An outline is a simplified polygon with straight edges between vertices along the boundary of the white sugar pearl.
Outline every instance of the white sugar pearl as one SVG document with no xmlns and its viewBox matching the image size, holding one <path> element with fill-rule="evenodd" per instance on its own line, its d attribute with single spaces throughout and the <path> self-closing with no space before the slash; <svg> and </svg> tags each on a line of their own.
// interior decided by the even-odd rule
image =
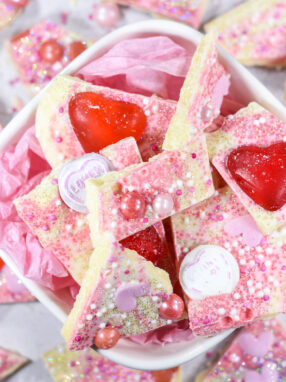
<svg viewBox="0 0 286 382">
<path fill-rule="evenodd" d="M 91 321 L 93 317 L 90 313 L 89 315 L 86 316 L 86 319 L 89 321 Z"/>
<path fill-rule="evenodd" d="M 226 312 L 224 308 L 219 308 L 218 311 L 219 316 L 220 315 L 224 315 Z"/>
<path fill-rule="evenodd" d="M 100 322 L 99 327 L 103 329 L 104 328 L 106 327 L 106 323 L 101 323 Z"/>
<path fill-rule="evenodd" d="M 240 298 L 240 294 L 239 293 L 235 293 L 234 295 L 234 299 L 239 299 Z"/>
</svg>

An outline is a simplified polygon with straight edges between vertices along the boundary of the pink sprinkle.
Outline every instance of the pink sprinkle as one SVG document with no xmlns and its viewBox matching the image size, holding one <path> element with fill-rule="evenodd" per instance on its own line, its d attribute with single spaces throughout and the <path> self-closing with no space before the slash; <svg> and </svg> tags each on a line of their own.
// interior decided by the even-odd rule
<svg viewBox="0 0 286 382">
<path fill-rule="evenodd" d="M 223 216 L 221 215 L 219 215 L 218 218 L 219 222 L 220 221 L 224 220 Z"/>
<path fill-rule="evenodd" d="M 205 317 L 204 322 L 203 320 L 203 324 L 207 325 L 208 323 L 209 325 L 210 321 L 208 317 Z"/>
<path fill-rule="evenodd" d="M 61 143 L 63 141 L 62 137 L 58 137 L 60 136 L 56 137 L 56 141 L 57 143 Z"/>
<path fill-rule="evenodd" d="M 210 351 L 206 353 L 207 358 L 208 357 L 210 357 L 214 354 Z"/>
<path fill-rule="evenodd" d="M 71 361 L 70 363 L 70 367 L 74 367 L 76 365 L 75 361 Z"/>
<path fill-rule="evenodd" d="M 62 107 L 59 108 L 59 113 L 63 113 L 64 112 L 64 108 Z"/>
<path fill-rule="evenodd" d="M 61 20 L 62 24 L 66 24 L 67 22 L 68 14 L 66 12 L 62 12 L 61 15 Z"/>
<path fill-rule="evenodd" d="M 51 183 L 55 185 L 58 184 L 58 179 L 54 178 L 51 180 Z"/>
<path fill-rule="evenodd" d="M 123 326 L 119 325 L 114 327 L 118 328 L 116 329 L 121 329 L 122 327 Z"/>
<path fill-rule="evenodd" d="M 168 297 L 167 293 L 166 295 L 165 293 L 162 297 L 162 299 L 167 299 Z"/>
<path fill-rule="evenodd" d="M 89 14 L 88 17 L 90 20 L 93 20 L 93 15 L 91 14 Z"/>
<path fill-rule="evenodd" d="M 258 265 L 259 264 L 262 262 L 257 258 L 256 257 L 255 261 Z"/>
<path fill-rule="evenodd" d="M 181 194 L 182 196 L 182 189 L 181 191 L 180 189 L 176 191 L 176 195 L 180 196 Z"/>
<path fill-rule="evenodd" d="M 286 266 L 284 264 L 281 268 L 281 270 L 285 271 L 286 270 Z"/>
<path fill-rule="evenodd" d="M 115 261 L 115 257 L 110 257 L 109 262 L 114 262 Z M 117 243 L 116 242 L 116 244 L 117 244 Z"/>
<path fill-rule="evenodd" d="M 209 185 L 212 185 L 212 181 L 210 180 L 211 179 L 207 180 L 206 184 L 207 182 L 207 185 L 211 186 Z"/>
<path fill-rule="evenodd" d="M 191 193 L 195 192 L 195 188 L 194 187 L 190 187 L 189 190 Z"/>
<path fill-rule="evenodd" d="M 78 335 L 78 336 L 75 337 L 75 341 L 78 342 L 80 342 L 82 339 L 82 337 Z"/>
<path fill-rule="evenodd" d="M 124 272 L 125 274 L 129 274 L 131 272 L 129 270 L 125 270 Z"/>
<path fill-rule="evenodd" d="M 246 272 L 246 268 L 244 267 L 242 267 L 240 271 L 241 271 L 242 274 L 245 274 Z"/>
<path fill-rule="evenodd" d="M 150 220 L 146 217 L 143 218 L 143 223 L 146 223 Z"/>
<path fill-rule="evenodd" d="M 113 245 L 116 249 L 118 246 L 118 242 L 113 242 Z"/>
<path fill-rule="evenodd" d="M 266 266 L 264 264 L 261 268 L 261 271 L 264 272 L 266 271 Z"/>
<path fill-rule="evenodd" d="M 192 153 L 191 155 L 194 160 L 197 156 L 196 153 Z"/>
<path fill-rule="evenodd" d="M 106 327 L 110 327 L 111 325 L 112 324 L 108 323 L 107 322 Z"/>
<path fill-rule="evenodd" d="M 31 213 L 30 212 L 27 216 L 28 219 L 31 220 L 33 219 L 34 215 Z"/>
<path fill-rule="evenodd" d="M 159 150 L 158 149 L 158 145 L 154 144 L 151 146 L 151 147 L 153 151 Z"/>
<path fill-rule="evenodd" d="M 93 358 L 89 355 L 85 355 L 87 356 L 85 357 L 87 361 L 91 361 L 92 359 Z M 107 326 L 107 325 L 106 324 L 106 326 Z"/>
<path fill-rule="evenodd" d="M 213 212 L 210 216 L 211 221 L 212 220 L 216 220 L 216 216 Z"/>
<path fill-rule="evenodd" d="M 198 325 L 199 321 L 197 318 L 194 318 L 193 323 L 194 325 Z"/>
<path fill-rule="evenodd" d="M 42 228 L 43 231 L 48 231 L 49 229 L 48 225 L 43 225 Z"/>
<path fill-rule="evenodd" d="M 264 295 L 263 299 L 265 300 L 263 301 L 267 301 L 271 298 L 267 295 Z"/>
<path fill-rule="evenodd" d="M 51 221 L 55 221 L 57 218 L 55 214 L 51 214 L 49 218 Z"/>
</svg>

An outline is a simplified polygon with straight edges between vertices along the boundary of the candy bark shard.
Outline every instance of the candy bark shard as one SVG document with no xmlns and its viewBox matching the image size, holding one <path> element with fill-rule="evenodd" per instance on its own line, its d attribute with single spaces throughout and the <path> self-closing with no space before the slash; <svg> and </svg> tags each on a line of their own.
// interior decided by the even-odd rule
<svg viewBox="0 0 286 382">
<path fill-rule="evenodd" d="M 65 266 L 77 282 L 80 283 L 88 267 L 88 261 L 93 249 L 92 243 L 90 237 L 90 231 L 87 220 L 87 215 L 71 209 L 63 202 L 59 194 L 58 177 L 61 167 L 61 165 L 54 169 L 36 188 L 29 193 L 15 200 L 15 205 L 20 216 L 39 239 L 43 247 L 49 249 Z M 104 149 L 101 153 L 110 160 L 116 169 L 120 169 L 125 165 L 130 165 L 134 163 L 141 163 L 141 158 L 134 138 L 127 138 L 119 142 Z"/>
<path fill-rule="evenodd" d="M 25 31 L 13 37 L 9 42 L 7 46 L 12 60 L 16 68 L 21 82 L 34 94 L 38 93 L 41 89 L 49 83 L 52 78 L 56 75 L 75 58 L 76 49 L 71 48 L 76 44 L 83 50 L 89 46 L 91 42 L 87 42 L 80 36 L 67 30 L 63 27 L 47 20 L 44 20 Z M 43 44 L 52 41 L 58 43 L 62 50 L 62 57 L 55 62 L 48 62 L 41 58 L 40 52 Z"/>
<path fill-rule="evenodd" d="M 168 150 L 177 150 L 182 149 L 206 129 L 220 115 L 220 109 L 224 95 L 227 95 L 230 82 L 230 76 L 219 62 L 215 39 L 211 34 L 203 37 L 193 57 L 190 68 L 182 88 L 176 112 L 172 119 L 163 144 L 163 149 Z"/>
<path fill-rule="evenodd" d="M 208 135 L 207 139 L 209 152 L 212 162 L 227 183 L 233 190 L 248 211 L 253 217 L 260 229 L 267 234 L 272 232 L 285 224 L 286 220 L 286 206 L 282 204 L 285 193 L 285 176 L 283 168 L 277 160 L 277 169 L 280 167 L 281 176 L 277 180 L 273 173 L 267 175 L 267 167 L 262 166 L 262 160 L 267 160 L 271 165 L 271 153 L 267 153 L 267 157 L 262 158 L 257 162 L 257 166 L 264 167 L 260 175 L 253 172 L 255 168 L 251 169 L 255 162 L 256 155 L 253 153 L 253 161 L 245 164 L 244 171 L 251 172 L 253 195 L 252 199 L 240 186 L 230 172 L 228 166 L 228 157 L 237 150 L 254 147 L 258 150 L 271 150 L 271 146 L 277 144 L 284 144 L 286 124 L 256 103 L 251 103 L 248 107 L 240 110 L 237 114 L 227 117 L 220 129 L 215 132 Z M 262 200 L 272 198 L 274 194 L 278 202 L 283 205 L 280 209 L 274 210 L 268 210 L 262 207 L 263 203 L 259 204 L 255 202 L 257 192 Z M 267 190 L 263 191 L 263 183 L 260 178 L 265 173 L 266 178 L 268 176 L 267 184 L 270 180 L 273 184 L 273 188 L 270 194 Z M 256 190 L 256 184 L 261 185 L 260 190 Z"/>
<path fill-rule="evenodd" d="M 68 111 L 70 99 L 76 94 L 82 92 L 93 92 L 103 96 L 110 100 L 115 100 L 127 102 L 135 104 L 142 108 L 147 118 L 147 124 L 142 136 L 138 143 L 139 149 L 143 160 L 146 161 L 151 157 L 161 152 L 165 134 L 169 126 L 170 121 L 176 110 L 176 102 L 162 99 L 155 96 L 148 97 L 100 86 L 96 86 L 78 79 L 74 77 L 59 75 L 51 83 L 40 102 L 36 116 L 36 132 L 43 151 L 50 165 L 54 167 L 68 159 L 72 159 L 79 156 L 83 155 L 84 151 L 72 127 Z"/>
<path fill-rule="evenodd" d="M 286 51 L 284 42 L 286 34 L 285 22 L 286 18 L 286 4 L 279 0 L 251 0 L 220 16 L 206 25 L 205 28 L 208 33 L 218 33 L 218 42 L 242 63 L 249 66 L 256 65 L 272 67 L 284 67 L 286 63 Z"/>
<path fill-rule="evenodd" d="M 91 179 L 86 182 L 87 198 L 87 204 L 90 212 L 89 217 L 92 239 L 99 237 L 103 232 L 108 231 L 112 232 L 117 240 L 121 240 L 161 220 L 187 208 L 211 196 L 214 192 L 204 136 L 199 136 L 196 141 L 189 145 L 185 151 L 166 151 L 153 158 L 148 162 L 132 166 L 121 171 L 109 173 L 99 179 Z M 132 192 L 136 193 L 140 198 L 145 200 L 145 211 L 137 218 L 127 219 L 122 212 L 122 198 Z M 156 208 L 157 202 L 166 197 L 171 198 L 170 209 L 160 214 Z"/>
<path fill-rule="evenodd" d="M 212 335 L 227 329 L 245 325 L 253 321 L 275 315 L 286 311 L 285 282 L 285 252 L 286 248 L 284 231 L 274 237 L 263 235 L 248 212 L 239 201 L 237 196 L 227 187 L 217 191 L 216 195 L 209 199 L 172 217 L 172 225 L 176 251 L 179 265 L 184 257 L 193 249 L 201 245 L 211 244 L 219 246 L 225 249 L 235 258 L 240 270 L 240 279 L 232 293 L 219 294 L 198 300 L 188 299 L 188 311 L 190 319 L 190 327 L 196 335 Z M 211 273 L 212 269 L 209 265 L 205 270 L 209 277 L 209 284 L 216 288 L 216 273 Z M 203 275 L 199 272 L 196 278 L 193 278 L 192 283 L 199 282 L 203 279 Z M 230 277 L 225 273 L 226 280 Z M 222 266 L 219 271 L 224 271 Z"/>
<path fill-rule="evenodd" d="M 134 335 L 146 332 L 158 327 L 166 325 L 167 321 L 159 316 L 159 306 L 163 299 L 172 293 L 172 286 L 168 274 L 143 258 L 134 251 L 126 249 L 116 242 L 112 234 L 105 232 L 100 238 L 90 260 L 90 265 L 82 283 L 81 289 L 77 297 L 73 308 L 65 323 L 62 333 L 70 350 L 81 350 L 93 344 L 94 337 L 99 329 L 108 326 L 116 327 L 122 336 Z"/>
<path fill-rule="evenodd" d="M 15 352 L 1 348 L 0 349 L 0 357 L 1 361 L 0 368 L 0 379 L 1 381 L 15 372 L 20 368 L 25 365 L 28 361 L 26 358 Z"/>
<path fill-rule="evenodd" d="M 237 334 L 215 364 L 196 378 L 196 382 L 218 382 L 232 380 L 237 382 L 272 381 L 278 381 L 284 378 L 286 371 L 285 361 L 286 333 L 285 329 L 278 319 L 272 319 L 270 320 L 256 322 L 246 327 Z"/>
<path fill-rule="evenodd" d="M 208 2 L 208 0 L 188 0 L 183 2 L 179 0 L 127 0 L 117 0 L 117 3 L 124 5 L 128 5 L 133 6 L 139 9 L 145 10 L 152 13 L 172 19 L 183 22 L 190 25 L 195 28 L 199 27 Z"/>
</svg>

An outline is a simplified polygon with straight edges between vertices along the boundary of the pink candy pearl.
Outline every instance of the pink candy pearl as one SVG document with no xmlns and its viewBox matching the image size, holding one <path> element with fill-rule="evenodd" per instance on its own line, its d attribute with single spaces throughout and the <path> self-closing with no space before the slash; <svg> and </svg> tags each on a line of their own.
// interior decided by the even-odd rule
<svg viewBox="0 0 286 382">
<path fill-rule="evenodd" d="M 25 7 L 28 4 L 29 0 L 5 0 L 5 2 L 9 5 L 15 6 L 21 8 Z"/>
<path fill-rule="evenodd" d="M 167 300 L 162 302 L 162 303 L 159 310 L 160 314 L 160 316 L 166 319 L 174 320 L 179 319 L 182 315 L 184 311 L 184 304 L 183 300 L 179 296 L 175 294 L 171 294 Z"/>
<path fill-rule="evenodd" d="M 94 7 L 93 18 L 97 23 L 103 26 L 111 28 L 115 26 L 119 20 L 120 18 L 120 12 L 118 7 L 116 4 L 108 3 L 104 4 L 103 2 L 103 4 L 99 4 Z"/>
<path fill-rule="evenodd" d="M 126 219 L 133 219 L 142 218 L 145 214 L 146 208 L 145 197 L 136 191 L 132 191 L 134 192 L 128 192 L 124 194 L 121 198 L 120 204 L 120 208 L 121 212 Z"/>
<path fill-rule="evenodd" d="M 158 194 L 153 201 L 152 206 L 155 213 L 161 216 L 165 216 L 170 214 L 174 206 L 174 204 L 172 196 L 168 194 Z"/>
</svg>

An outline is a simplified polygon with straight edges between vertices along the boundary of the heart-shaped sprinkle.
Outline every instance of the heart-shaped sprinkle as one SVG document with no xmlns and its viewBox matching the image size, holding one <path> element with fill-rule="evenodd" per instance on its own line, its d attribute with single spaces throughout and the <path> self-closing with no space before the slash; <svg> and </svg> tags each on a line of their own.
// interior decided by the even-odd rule
<svg viewBox="0 0 286 382">
<path fill-rule="evenodd" d="M 276 211 L 283 207 L 286 202 L 286 142 L 280 142 L 267 147 L 247 146 L 242 146 L 232 151 L 229 155 L 226 162 L 226 166 L 234 179 L 242 190 L 258 205 L 269 211 Z"/>
<path fill-rule="evenodd" d="M 224 230 L 228 235 L 233 236 L 237 236 L 242 234 L 244 244 L 253 247 L 257 246 L 260 242 L 263 237 L 263 235 L 257 226 L 256 222 L 254 220 L 251 215 L 245 215 L 231 220 L 225 225 Z"/>
<path fill-rule="evenodd" d="M 69 103 L 69 112 L 70 120 L 79 141 L 86 152 L 97 152 L 107 146 L 115 143 L 124 138 L 132 136 L 137 140 L 141 137 L 146 126 L 147 120 L 143 110 L 137 105 L 132 103 L 121 101 L 110 100 L 99 94 L 91 92 L 81 92 L 72 97 Z"/>
<path fill-rule="evenodd" d="M 240 271 L 236 260 L 230 252 L 219 246 L 213 245 L 202 245 L 197 247 L 186 255 L 181 265 L 179 277 L 183 290 L 191 299 L 198 300 L 211 296 L 227 293 L 232 293 L 236 287 L 240 277 Z"/>
<path fill-rule="evenodd" d="M 278 376 L 276 363 L 269 362 L 265 364 L 264 364 L 261 370 L 261 374 L 256 371 L 252 370 L 247 370 L 245 374 L 244 381 L 247 382 L 277 382 L 278 380 Z"/>
<path fill-rule="evenodd" d="M 58 180 L 59 191 L 61 196 L 64 201 L 71 209 L 84 213 L 88 213 L 88 210 L 86 206 L 86 198 L 85 181 L 90 178 L 97 178 L 114 169 L 113 168 L 112 164 L 104 157 L 98 154 L 90 153 L 76 159 L 65 164 L 61 169 Z"/>
<path fill-rule="evenodd" d="M 272 332 L 270 331 L 263 331 L 257 338 L 251 333 L 243 333 L 238 337 L 237 342 L 243 351 L 245 353 L 252 356 L 257 357 L 262 357 L 266 355 L 272 345 L 274 341 L 274 337 Z"/>
<path fill-rule="evenodd" d="M 132 282 L 130 283 L 121 285 L 117 290 L 115 296 L 115 303 L 117 307 L 120 312 L 129 312 L 135 309 L 137 304 L 137 298 L 148 294 L 150 290 L 150 286 L 149 285 L 145 283 L 136 282 Z"/>
</svg>

